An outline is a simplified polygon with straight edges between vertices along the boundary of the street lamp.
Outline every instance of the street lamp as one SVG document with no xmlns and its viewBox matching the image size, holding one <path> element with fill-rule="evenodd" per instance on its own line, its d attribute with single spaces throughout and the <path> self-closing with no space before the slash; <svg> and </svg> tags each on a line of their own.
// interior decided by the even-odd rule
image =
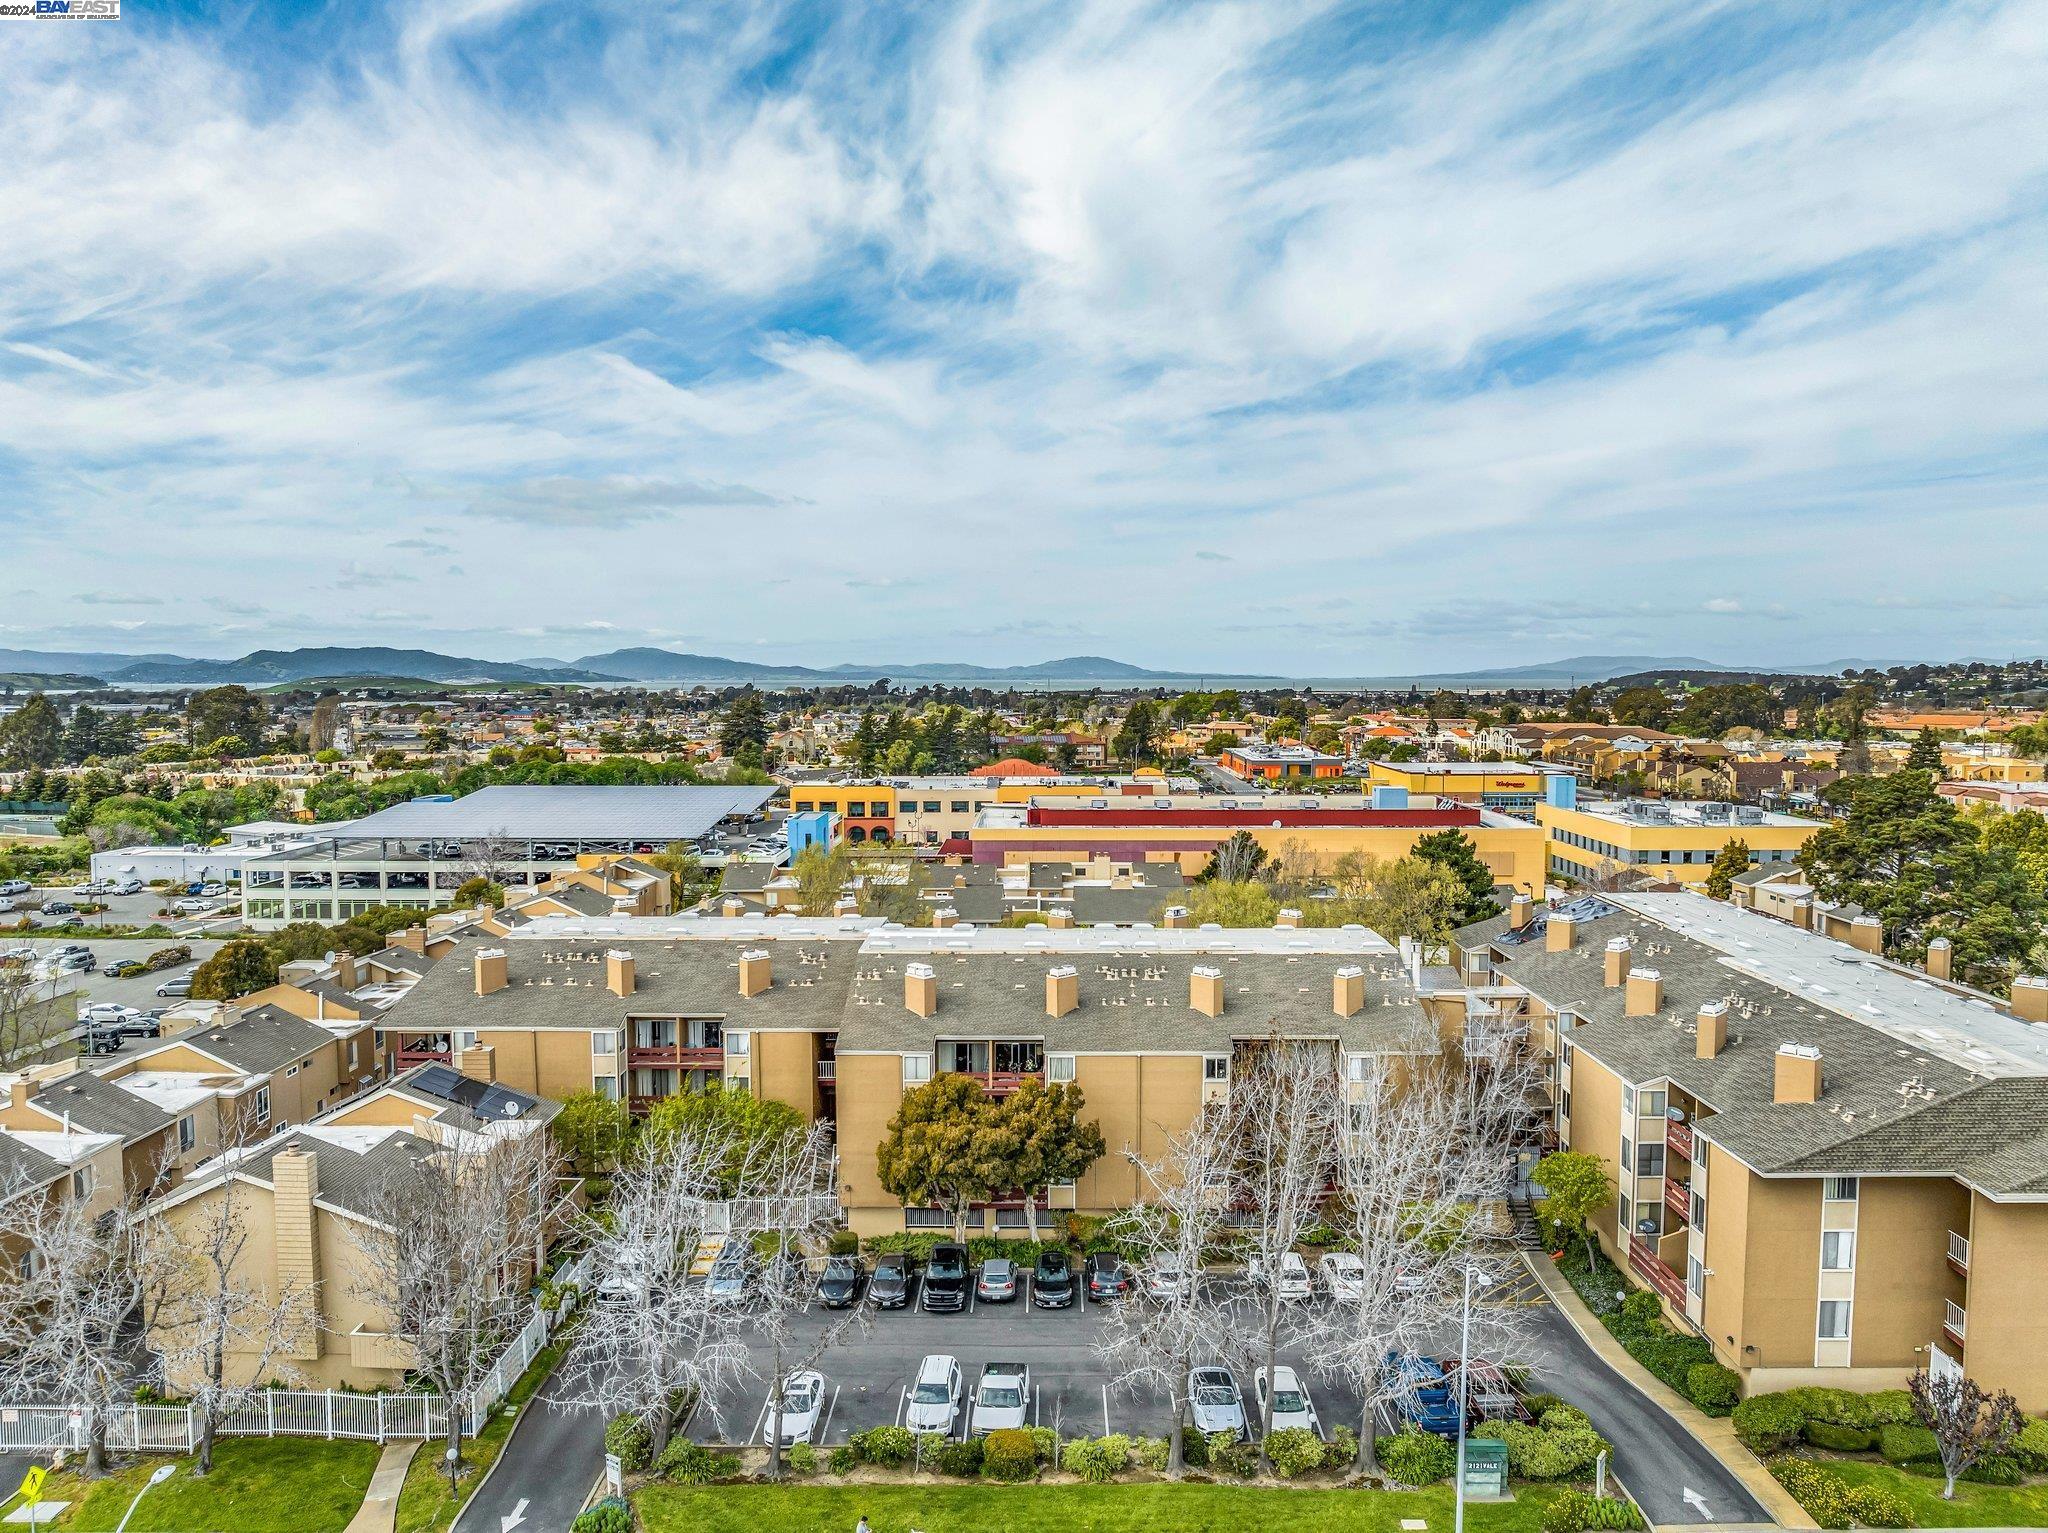
<svg viewBox="0 0 2048 1533">
<path fill-rule="evenodd" d="M 142 1497 L 151 1488 L 161 1483 L 174 1473 L 176 1466 L 172 1464 L 164 1464 L 153 1471 L 147 1482 L 136 1494 L 117 1526 L 115 1533 L 124 1533 Z"/>
<path fill-rule="evenodd" d="M 451 1446 L 445 1450 L 445 1463 L 450 1485 L 451 1497 L 455 1494 L 458 1480 L 459 1454 L 457 1447 Z"/>
<path fill-rule="evenodd" d="M 1487 1282 L 1487 1274 L 1475 1264 L 1468 1264 L 1462 1270 L 1463 1289 L 1462 1293 L 1458 1383 L 1457 1453 L 1454 1480 L 1454 1533 L 1464 1533 L 1467 1405 L 1468 1392 L 1470 1315 L 1474 1281 Z"/>
</svg>

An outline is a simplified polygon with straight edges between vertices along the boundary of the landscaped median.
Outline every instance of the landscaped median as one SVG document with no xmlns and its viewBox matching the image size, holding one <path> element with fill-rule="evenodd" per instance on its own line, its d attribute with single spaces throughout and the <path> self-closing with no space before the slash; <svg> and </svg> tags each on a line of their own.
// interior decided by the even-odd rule
<svg viewBox="0 0 2048 1533">
<path fill-rule="evenodd" d="M 215 1444 L 213 1472 L 202 1479 L 193 1474 L 197 1460 L 188 1456 L 139 1458 L 94 1481 L 68 1471 L 51 1474 L 42 1501 L 72 1503 L 60 1517 L 43 1525 L 69 1533 L 111 1533 L 158 1466 L 170 1463 L 175 1472 L 161 1484 L 147 1489 L 128 1524 L 128 1533 L 341 1533 L 362 1504 L 381 1451 L 375 1442 L 282 1438 L 231 1438 Z"/>
</svg>

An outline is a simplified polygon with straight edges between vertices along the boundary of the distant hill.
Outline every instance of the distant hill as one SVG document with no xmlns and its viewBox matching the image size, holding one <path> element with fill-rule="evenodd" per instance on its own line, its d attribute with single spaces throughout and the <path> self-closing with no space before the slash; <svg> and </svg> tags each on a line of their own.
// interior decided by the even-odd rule
<svg viewBox="0 0 2048 1533">
<path fill-rule="evenodd" d="M 150 659 L 105 672 L 107 679 L 117 685 L 271 685 L 321 678 L 395 677 L 440 682 L 493 681 L 593 681 L 613 678 L 577 671 L 544 671 L 514 663 L 448 656 L 429 651 L 375 647 L 319 647 L 286 651 L 260 650 L 234 660 Z"/>
<path fill-rule="evenodd" d="M 1416 684 L 1501 690 L 1519 687 L 1553 688 L 1603 683 L 1627 677 L 1689 673 L 1720 675 L 1837 675 L 1843 667 L 1860 663 L 1847 661 L 1765 667 L 1733 665 L 1692 657 L 1582 655 L 1546 662 L 1478 671 L 1416 675 L 1412 679 Z"/>
<path fill-rule="evenodd" d="M 180 662 L 186 657 L 165 653 L 136 654 L 0 649 L 0 670 L 27 673 L 106 676 L 117 670 L 144 662 Z"/>
<path fill-rule="evenodd" d="M 1197 673 L 1153 670 L 1100 656 L 1074 656 L 1026 665 L 993 667 L 954 662 L 891 664 L 843 663 L 825 668 L 757 662 L 640 647 L 582 657 L 574 663 L 577 667 L 642 681 L 741 682 L 771 679 L 806 681 L 820 684 L 881 679 L 906 680 L 1013 682 L 1034 681 L 1117 681 L 1174 683 L 1194 679 Z M 1241 680 L 1274 680 L 1278 678 L 1237 677 Z"/>
<path fill-rule="evenodd" d="M 19 691 L 66 692 L 104 689 L 107 683 L 94 676 L 78 674 L 35 672 L 0 672 L 0 685 Z"/>
</svg>

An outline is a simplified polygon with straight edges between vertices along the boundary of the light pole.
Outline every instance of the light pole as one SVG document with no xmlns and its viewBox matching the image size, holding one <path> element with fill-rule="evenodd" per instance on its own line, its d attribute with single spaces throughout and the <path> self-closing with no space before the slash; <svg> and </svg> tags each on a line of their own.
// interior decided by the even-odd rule
<svg viewBox="0 0 2048 1533">
<path fill-rule="evenodd" d="M 1469 1356 L 1470 1316 L 1474 1278 L 1484 1279 L 1485 1275 L 1477 1265 L 1468 1264 L 1462 1270 L 1462 1290 L 1457 1407 L 1458 1411 L 1456 1467 L 1454 1477 L 1454 1533 L 1464 1533 L 1466 1444 Z"/>
<path fill-rule="evenodd" d="M 117 1526 L 115 1533 L 124 1533 L 142 1497 L 151 1488 L 161 1483 L 173 1474 L 176 1466 L 172 1464 L 164 1464 L 153 1471 L 147 1482 L 136 1494 Z"/>
</svg>

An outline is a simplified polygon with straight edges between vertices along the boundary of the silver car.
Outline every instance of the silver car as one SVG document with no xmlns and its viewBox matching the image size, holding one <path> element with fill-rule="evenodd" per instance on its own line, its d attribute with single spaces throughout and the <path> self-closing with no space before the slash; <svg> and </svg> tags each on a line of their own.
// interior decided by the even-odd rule
<svg viewBox="0 0 2048 1533">
<path fill-rule="evenodd" d="M 1188 1380 L 1188 1409 L 1193 1426 L 1205 1435 L 1217 1432 L 1229 1432 L 1242 1439 L 1247 1433 L 1243 1396 L 1231 1372 L 1219 1364 L 1191 1369 Z"/>
</svg>

